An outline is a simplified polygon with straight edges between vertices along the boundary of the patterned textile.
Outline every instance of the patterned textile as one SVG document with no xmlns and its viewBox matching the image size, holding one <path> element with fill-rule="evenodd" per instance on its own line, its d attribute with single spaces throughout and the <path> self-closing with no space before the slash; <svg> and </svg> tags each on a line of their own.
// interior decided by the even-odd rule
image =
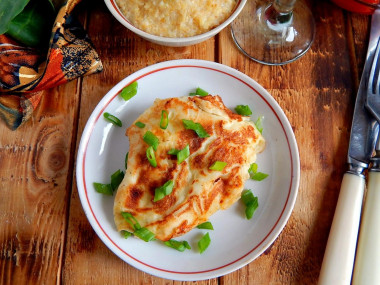
<svg viewBox="0 0 380 285">
<path fill-rule="evenodd" d="M 26 121 L 30 118 L 33 112 L 38 105 L 43 95 L 43 90 L 57 86 L 79 77 L 101 71 L 103 68 L 100 60 L 88 36 L 81 25 L 71 14 L 72 10 L 80 0 L 68 0 L 61 8 L 58 13 L 52 31 L 49 48 L 47 54 L 36 49 L 22 46 L 10 38 L 5 35 L 0 35 L 0 116 L 11 129 L 15 130 Z"/>
</svg>

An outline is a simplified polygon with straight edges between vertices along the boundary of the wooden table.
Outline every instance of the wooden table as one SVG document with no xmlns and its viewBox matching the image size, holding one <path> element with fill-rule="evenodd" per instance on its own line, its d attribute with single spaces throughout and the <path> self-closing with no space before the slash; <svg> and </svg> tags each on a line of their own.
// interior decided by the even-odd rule
<svg viewBox="0 0 380 285">
<path fill-rule="evenodd" d="M 311 6 L 314 13 L 317 27 L 315 42 L 305 56 L 293 63 L 277 67 L 266 66 L 250 61 L 239 52 L 231 40 L 229 27 L 215 37 L 194 46 L 179 48 L 168 48 L 147 42 L 126 29 L 113 18 L 101 0 L 83 2 L 76 9 L 98 51 L 104 66 L 103 72 L 82 78 L 47 91 L 33 117 L 17 131 L 10 130 L 0 121 L 0 284 L 184 284 L 179 282 L 162 279 L 139 271 L 116 257 L 99 239 L 86 219 L 79 200 L 74 172 L 77 147 L 86 121 L 98 102 L 115 84 L 128 75 L 146 66 L 166 60 L 191 58 L 215 61 L 232 67 L 248 75 L 269 91 L 286 113 L 295 133 L 299 148 L 301 164 L 301 178 L 298 197 L 292 214 L 285 228 L 271 247 L 257 259 L 241 269 L 220 278 L 197 282 L 192 284 L 315 284 L 317 281 L 344 171 L 354 102 L 367 46 L 370 17 L 343 11 L 328 1 L 314 1 Z"/>
</svg>

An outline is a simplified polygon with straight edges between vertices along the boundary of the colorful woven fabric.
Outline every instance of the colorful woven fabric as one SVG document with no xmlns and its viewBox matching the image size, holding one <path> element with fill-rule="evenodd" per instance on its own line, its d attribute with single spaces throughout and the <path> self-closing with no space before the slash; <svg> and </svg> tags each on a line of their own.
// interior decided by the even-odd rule
<svg viewBox="0 0 380 285">
<path fill-rule="evenodd" d="M 32 48 L 24 47 L 5 35 L 0 35 L 0 116 L 11 129 L 16 129 L 31 117 L 32 113 L 38 105 L 44 93 L 42 91 L 59 85 L 82 76 L 101 71 L 103 68 L 100 60 L 88 36 L 79 22 L 75 20 L 71 13 L 74 7 L 81 0 L 68 0 L 59 11 L 52 31 L 49 48 L 47 54 Z"/>
</svg>

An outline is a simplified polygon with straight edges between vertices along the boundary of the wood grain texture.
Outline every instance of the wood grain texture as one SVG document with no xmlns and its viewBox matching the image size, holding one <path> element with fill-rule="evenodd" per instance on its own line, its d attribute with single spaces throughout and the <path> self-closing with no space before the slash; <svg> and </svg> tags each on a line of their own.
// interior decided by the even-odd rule
<svg viewBox="0 0 380 285">
<path fill-rule="evenodd" d="M 52 284 L 57 282 L 61 263 L 69 195 L 71 188 L 71 177 L 73 154 L 73 148 L 71 139 L 75 130 L 74 121 L 78 103 L 77 81 L 64 86 L 46 91 L 40 105 L 32 119 L 14 133 L 1 125 L 2 132 L 0 146 L 0 189 L 1 193 L 0 206 L 0 269 L 0 284 Z"/>
</svg>

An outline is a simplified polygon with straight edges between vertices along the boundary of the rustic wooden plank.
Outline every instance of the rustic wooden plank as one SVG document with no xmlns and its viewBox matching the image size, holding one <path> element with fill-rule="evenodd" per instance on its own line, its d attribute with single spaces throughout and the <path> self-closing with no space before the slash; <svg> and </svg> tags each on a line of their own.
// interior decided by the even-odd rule
<svg viewBox="0 0 380 285">
<path fill-rule="evenodd" d="M 194 58 L 214 60 L 214 49 L 215 39 L 213 38 L 201 44 L 189 47 L 177 48 L 165 47 L 147 42 L 126 29 L 113 18 L 102 1 L 98 0 L 88 8 L 90 14 L 88 26 L 88 32 L 98 51 L 104 66 L 104 72 L 84 78 L 83 83 L 80 107 L 80 115 L 78 135 L 78 141 L 88 118 L 99 100 L 118 82 L 130 74 L 146 66 L 162 61 L 183 58 Z M 142 272 L 124 262 L 114 255 L 102 242 L 97 236 L 89 224 L 81 207 L 75 183 L 74 183 L 70 207 L 70 214 L 64 265 L 62 273 L 62 281 L 66 284 L 136 284 L 181 284 L 183 283 L 158 278 Z M 217 284 L 217 278 L 206 281 L 195 284 Z"/>
<path fill-rule="evenodd" d="M 1 136 L 0 147 L 0 189 L 1 193 L 0 206 L 0 226 L 2 230 L 0 234 L 0 284 L 52 284 L 57 282 L 62 259 L 63 243 L 70 192 L 73 151 L 72 139 L 76 131 L 74 124 L 78 100 L 77 81 L 65 85 L 45 92 L 42 100 L 33 117 L 23 126 L 16 131 L 11 131 L 0 121 Z"/>
<path fill-rule="evenodd" d="M 346 78 L 351 78 L 344 15 L 342 11 L 333 7 L 331 3 L 317 1 L 312 8 L 317 26 L 317 34 L 312 47 L 304 57 L 288 65 L 276 67 L 265 66 L 250 61 L 237 51 L 228 31 L 223 31 L 220 36 L 219 48 L 220 61 L 247 74 L 268 90 L 284 110 L 293 128 L 298 144 L 301 163 L 301 178 L 299 192 L 293 213 L 285 228 L 269 250 L 247 266 L 221 278 L 221 284 L 264 284 L 316 284 L 338 195 L 346 157 L 353 104 L 352 91 L 353 84 Z"/>
</svg>

